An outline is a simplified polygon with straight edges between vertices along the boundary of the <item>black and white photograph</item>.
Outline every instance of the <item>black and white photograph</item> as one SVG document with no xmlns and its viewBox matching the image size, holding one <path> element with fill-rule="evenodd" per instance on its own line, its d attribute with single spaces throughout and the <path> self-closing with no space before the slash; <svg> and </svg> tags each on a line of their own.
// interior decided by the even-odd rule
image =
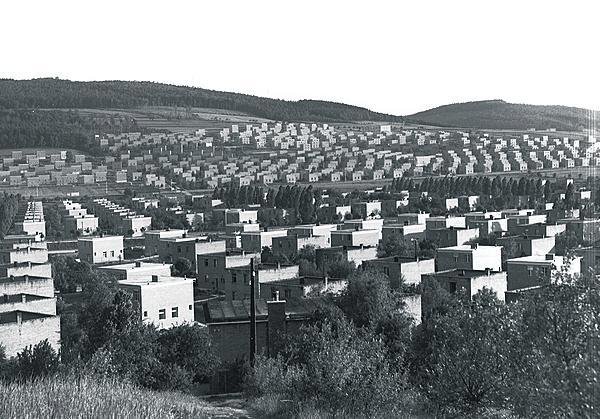
<svg viewBox="0 0 600 419">
<path fill-rule="evenodd" d="M 600 416 L 600 123 L 600 5 L 593 1 L 371 0 L 143 0 L 4 0 L 0 8 L 0 419 L 74 418 L 153 419 L 229 418 L 256 419 L 594 418 Z"/>
</svg>

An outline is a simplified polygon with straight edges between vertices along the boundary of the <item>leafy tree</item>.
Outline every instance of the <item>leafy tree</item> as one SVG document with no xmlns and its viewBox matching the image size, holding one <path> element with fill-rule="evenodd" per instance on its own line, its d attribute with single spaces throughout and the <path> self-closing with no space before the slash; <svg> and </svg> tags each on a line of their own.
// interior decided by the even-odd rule
<svg viewBox="0 0 600 419">
<path fill-rule="evenodd" d="M 349 319 L 358 327 L 371 326 L 377 325 L 381 320 L 392 317 L 394 313 L 399 309 L 401 305 L 391 290 L 388 278 L 381 272 L 370 270 L 356 272 L 349 277 L 347 287 L 343 292 L 339 301 L 339 306 Z"/>
<path fill-rule="evenodd" d="M 173 265 L 174 270 L 174 274 L 177 276 L 183 276 L 191 274 L 192 264 L 187 258 L 183 257 L 179 257 L 179 259 L 178 257 Z"/>
<path fill-rule="evenodd" d="M 459 303 L 452 308 L 447 315 L 434 317 L 430 321 L 434 322 L 434 329 L 432 345 L 432 358 L 435 362 L 428 368 L 425 390 L 430 399 L 445 408 L 451 407 L 460 411 L 475 411 L 501 401 L 508 382 L 507 356 L 509 352 L 507 345 L 514 331 L 514 326 L 508 320 L 508 309 L 503 303 L 496 299 L 495 294 L 487 289 L 475 296 L 472 301 L 468 296 L 459 299 Z"/>
<path fill-rule="evenodd" d="M 84 282 L 89 282 L 89 278 L 92 274 L 92 267 L 85 261 L 80 262 L 70 256 L 58 256 L 52 259 L 52 269 L 55 287 L 58 291 L 66 293 L 71 293 L 76 291 L 78 286 L 83 286 Z"/>
<path fill-rule="evenodd" d="M 393 237 L 389 238 L 385 241 L 381 241 L 378 245 L 377 252 L 377 256 L 380 258 L 391 256 L 402 256 L 406 254 L 408 250 L 408 246 L 406 242 L 403 238 L 398 236 Z"/>
<path fill-rule="evenodd" d="M 327 266 L 327 275 L 332 278 L 341 278 L 345 279 L 347 278 L 356 271 L 356 267 L 354 263 L 343 259 L 339 259 L 329 263 Z"/>
<path fill-rule="evenodd" d="M 510 356 L 512 386 L 509 396 L 518 414 L 527 417 L 592 417 L 600 406 L 597 395 L 598 383 L 600 379 L 600 332 L 598 328 L 600 321 L 600 285 L 595 275 L 574 276 L 561 272 L 551 283 L 537 290 L 525 293 L 513 310 L 518 328 L 512 339 L 512 345 L 520 350 L 519 354 Z"/>
<path fill-rule="evenodd" d="M 210 336 L 207 329 L 196 325 L 187 324 L 160 331 L 158 336 L 159 350 L 158 357 L 163 364 L 176 366 L 190 373 L 193 381 L 196 382 L 204 381 L 208 379 L 216 369 L 218 362 L 211 344 Z"/>
</svg>

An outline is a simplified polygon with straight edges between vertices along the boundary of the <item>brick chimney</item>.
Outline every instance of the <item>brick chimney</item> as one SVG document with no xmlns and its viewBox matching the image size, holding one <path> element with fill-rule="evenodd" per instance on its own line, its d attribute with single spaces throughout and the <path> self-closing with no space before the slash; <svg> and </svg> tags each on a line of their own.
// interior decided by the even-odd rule
<svg viewBox="0 0 600 419">
<path fill-rule="evenodd" d="M 268 335 L 267 346 L 269 355 L 274 355 L 281 349 L 283 336 L 286 332 L 286 314 L 285 309 L 287 301 L 279 299 L 279 292 L 276 291 L 274 301 L 267 301 L 268 317 Z"/>
</svg>

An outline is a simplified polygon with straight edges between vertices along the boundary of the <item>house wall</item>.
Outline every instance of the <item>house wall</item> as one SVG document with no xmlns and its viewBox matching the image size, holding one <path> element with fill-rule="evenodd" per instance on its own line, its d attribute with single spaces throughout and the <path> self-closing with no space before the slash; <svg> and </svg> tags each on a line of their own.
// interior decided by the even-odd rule
<svg viewBox="0 0 600 419">
<path fill-rule="evenodd" d="M 60 348 L 60 315 L 46 318 L 26 320 L 19 323 L 15 322 L 0 324 L 0 341 L 5 347 L 7 357 L 14 357 L 26 347 L 31 345 L 35 345 L 47 338 L 52 347 L 58 352 Z"/>
</svg>

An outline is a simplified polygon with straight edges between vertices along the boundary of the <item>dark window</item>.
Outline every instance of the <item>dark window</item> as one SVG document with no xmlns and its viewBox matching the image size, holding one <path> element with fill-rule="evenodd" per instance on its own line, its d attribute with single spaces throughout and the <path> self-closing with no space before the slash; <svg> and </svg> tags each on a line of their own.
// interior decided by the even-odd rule
<svg viewBox="0 0 600 419">
<path fill-rule="evenodd" d="M 231 281 L 232 283 L 236 283 L 237 281 L 237 275 L 234 273 L 232 273 L 231 277 Z"/>
<path fill-rule="evenodd" d="M 144 311 L 143 313 L 143 317 L 147 317 L 148 315 L 147 311 Z"/>
<path fill-rule="evenodd" d="M 172 316 L 173 318 L 177 318 L 178 316 L 178 307 L 172 307 Z"/>
<path fill-rule="evenodd" d="M 188 306 L 190 311 L 191 309 L 192 311 L 193 307 L 191 304 Z"/>
<path fill-rule="evenodd" d="M 450 282 L 449 285 L 449 292 L 451 293 L 455 293 L 457 289 L 457 283 L 455 282 Z"/>
<path fill-rule="evenodd" d="M 166 319 L 166 310 L 164 309 L 160 309 L 159 312 L 159 319 Z"/>
</svg>

